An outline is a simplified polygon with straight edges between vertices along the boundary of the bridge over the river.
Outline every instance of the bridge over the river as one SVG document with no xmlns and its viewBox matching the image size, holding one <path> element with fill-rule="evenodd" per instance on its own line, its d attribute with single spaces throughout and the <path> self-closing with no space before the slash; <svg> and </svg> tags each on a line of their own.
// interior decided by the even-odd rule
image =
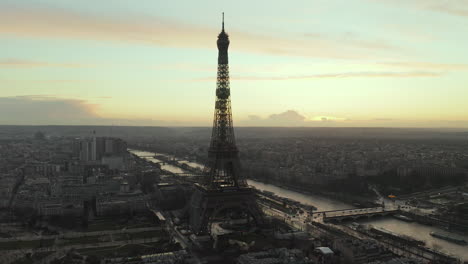
<svg viewBox="0 0 468 264">
<path fill-rule="evenodd" d="M 354 220 L 391 215 L 400 211 L 396 208 L 374 207 L 372 208 L 358 208 L 354 209 L 334 210 L 328 211 L 314 212 L 314 215 L 321 216 L 323 217 L 323 221 L 326 222 L 334 221 L 339 222 L 347 220 Z"/>
</svg>

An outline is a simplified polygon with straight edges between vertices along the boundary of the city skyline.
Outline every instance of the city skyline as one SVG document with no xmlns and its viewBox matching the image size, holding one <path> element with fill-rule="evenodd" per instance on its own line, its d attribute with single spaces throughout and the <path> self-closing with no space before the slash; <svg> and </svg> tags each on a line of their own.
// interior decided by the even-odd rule
<svg viewBox="0 0 468 264">
<path fill-rule="evenodd" d="M 235 3 L 206 1 L 206 6 L 185 2 L 186 8 L 157 1 L 139 1 L 138 5 L 131 5 L 129 1 L 100 2 L 12 1 L 0 1 L 0 14 L 6 22 L 0 25 L 1 48 L 6 52 L 0 58 L 0 82 L 3 88 L 0 92 L 0 111 L 7 114 L 0 117 L 0 124 L 67 125 L 149 125 L 172 126 L 209 126 L 211 121 L 216 71 L 216 44 L 213 40 L 221 26 L 221 12 L 226 10 L 226 30 L 231 37 L 231 72 L 234 121 L 236 126 L 443 127 L 468 128 L 468 107 L 465 103 L 468 93 L 463 85 L 467 82 L 468 55 L 462 51 L 468 38 L 462 31 L 468 23 L 468 4 L 462 2 L 357 0 L 353 1 L 300 1 L 267 7 L 261 1 Z"/>
</svg>

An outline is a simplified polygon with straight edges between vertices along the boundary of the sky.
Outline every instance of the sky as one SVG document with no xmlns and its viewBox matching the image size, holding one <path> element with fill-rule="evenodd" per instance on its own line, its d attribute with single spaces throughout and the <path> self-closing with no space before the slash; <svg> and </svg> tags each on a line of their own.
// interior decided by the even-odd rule
<svg viewBox="0 0 468 264">
<path fill-rule="evenodd" d="M 216 38 L 221 28 L 221 13 L 225 11 L 225 28 L 230 37 L 229 57 L 231 80 L 231 96 L 235 126 L 430 127 L 468 128 L 468 0 L 295 0 L 287 1 L 247 0 L 225 1 L 221 0 L 175 1 L 145 0 L 0 0 L 0 124 L 15 125 L 126 125 L 149 126 L 211 126 L 215 99 L 217 60 Z"/>
</svg>

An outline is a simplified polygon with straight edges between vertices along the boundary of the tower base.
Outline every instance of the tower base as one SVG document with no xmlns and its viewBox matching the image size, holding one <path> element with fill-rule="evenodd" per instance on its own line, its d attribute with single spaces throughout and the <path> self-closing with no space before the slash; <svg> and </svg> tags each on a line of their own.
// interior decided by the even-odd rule
<svg viewBox="0 0 468 264">
<path fill-rule="evenodd" d="M 263 214 L 257 204 L 255 193 L 252 188 L 247 187 L 219 190 L 212 190 L 208 189 L 203 186 L 196 184 L 196 189 L 193 194 L 190 203 L 190 211 L 189 220 L 192 231 L 196 234 L 210 234 L 210 224 L 222 217 L 222 212 L 237 211 L 242 211 L 249 215 L 254 221 L 257 226 L 265 224 Z"/>
</svg>

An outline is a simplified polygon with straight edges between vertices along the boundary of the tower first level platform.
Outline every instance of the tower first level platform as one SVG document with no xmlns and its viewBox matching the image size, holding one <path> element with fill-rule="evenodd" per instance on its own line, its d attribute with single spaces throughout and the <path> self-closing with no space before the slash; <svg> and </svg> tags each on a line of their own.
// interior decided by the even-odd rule
<svg viewBox="0 0 468 264">
<path fill-rule="evenodd" d="M 246 227 L 252 225 L 258 226 L 264 224 L 264 219 L 261 211 L 257 203 L 255 191 L 249 187 L 213 190 L 197 184 L 190 203 L 190 225 L 194 233 L 199 234 L 205 234 L 210 233 L 211 225 L 215 223 L 240 223 L 245 225 Z"/>
</svg>

